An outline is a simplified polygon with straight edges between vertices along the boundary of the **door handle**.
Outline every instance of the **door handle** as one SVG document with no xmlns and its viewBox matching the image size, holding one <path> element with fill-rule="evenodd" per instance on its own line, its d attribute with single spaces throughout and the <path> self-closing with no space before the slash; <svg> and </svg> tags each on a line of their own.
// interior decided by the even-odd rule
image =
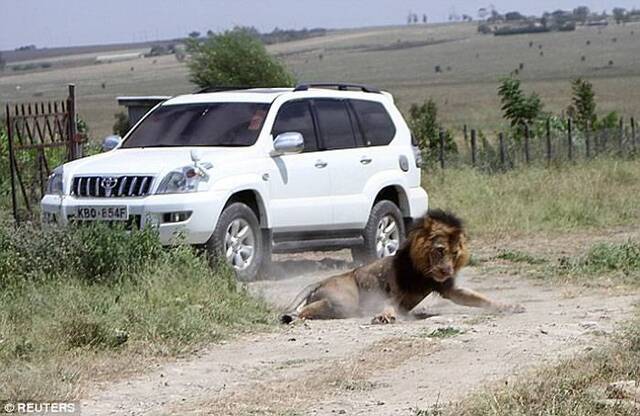
<svg viewBox="0 0 640 416">
<path fill-rule="evenodd" d="M 317 160 L 315 163 L 315 167 L 318 168 L 325 168 L 328 164 L 328 163 L 322 160 Z"/>
<path fill-rule="evenodd" d="M 364 156 L 360 159 L 360 163 L 364 165 L 367 165 L 371 163 L 372 162 L 372 158 Z"/>
</svg>

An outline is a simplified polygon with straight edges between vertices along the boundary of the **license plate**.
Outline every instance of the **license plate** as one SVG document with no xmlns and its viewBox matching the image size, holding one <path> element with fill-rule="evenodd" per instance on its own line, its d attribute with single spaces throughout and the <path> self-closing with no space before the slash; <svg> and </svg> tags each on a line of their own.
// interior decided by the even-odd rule
<svg viewBox="0 0 640 416">
<path fill-rule="evenodd" d="M 126 221 L 129 217 L 128 206 L 109 206 L 107 207 L 77 207 L 75 218 L 79 220 L 94 220 L 117 221 Z"/>
</svg>

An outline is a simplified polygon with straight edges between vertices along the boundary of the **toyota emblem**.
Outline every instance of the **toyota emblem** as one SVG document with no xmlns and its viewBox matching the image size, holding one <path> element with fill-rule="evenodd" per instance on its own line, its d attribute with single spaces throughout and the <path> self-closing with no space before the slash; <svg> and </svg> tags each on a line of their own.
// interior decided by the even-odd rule
<svg viewBox="0 0 640 416">
<path fill-rule="evenodd" d="M 105 177 L 100 181 L 101 186 L 105 191 L 105 196 L 110 197 L 113 189 L 117 184 L 117 178 L 113 177 Z"/>
</svg>

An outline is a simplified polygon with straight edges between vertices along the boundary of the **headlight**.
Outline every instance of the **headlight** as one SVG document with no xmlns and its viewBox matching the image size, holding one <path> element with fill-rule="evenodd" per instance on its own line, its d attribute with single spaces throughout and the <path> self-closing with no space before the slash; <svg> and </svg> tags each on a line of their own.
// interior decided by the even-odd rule
<svg viewBox="0 0 640 416">
<path fill-rule="evenodd" d="M 58 166 L 60 167 L 55 168 L 49 177 L 46 188 L 46 195 L 61 195 L 63 192 L 63 166 Z"/>
<path fill-rule="evenodd" d="M 169 172 L 161 182 L 156 193 L 159 194 L 184 193 L 202 191 L 206 189 L 205 183 L 201 185 L 202 182 L 206 182 L 206 178 L 199 174 L 193 166 L 187 166 L 180 169 Z"/>
</svg>

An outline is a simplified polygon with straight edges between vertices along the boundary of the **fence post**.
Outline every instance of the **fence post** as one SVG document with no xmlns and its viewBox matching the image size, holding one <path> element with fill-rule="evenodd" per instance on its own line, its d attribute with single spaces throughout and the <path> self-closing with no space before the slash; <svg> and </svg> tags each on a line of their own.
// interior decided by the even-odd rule
<svg viewBox="0 0 640 416">
<path fill-rule="evenodd" d="M 635 154 L 636 148 L 636 125 L 635 118 L 633 117 L 631 117 L 631 131 L 632 139 L 631 141 L 632 145 L 632 149 Z"/>
<path fill-rule="evenodd" d="M 623 151 L 624 129 L 624 121 L 623 117 L 620 117 L 619 125 L 618 144 L 618 155 L 622 157 Z"/>
<path fill-rule="evenodd" d="M 468 127 L 465 123 L 463 127 L 463 132 L 465 145 L 468 144 Z"/>
<path fill-rule="evenodd" d="M 572 159 L 572 119 L 568 119 L 567 141 L 568 143 L 568 158 L 570 162 Z"/>
<path fill-rule="evenodd" d="M 439 158 L 441 169 L 444 169 L 444 131 L 440 129 L 439 134 Z"/>
<path fill-rule="evenodd" d="M 586 125 L 585 136 L 585 146 L 586 158 L 589 159 L 591 158 L 590 139 L 590 125 L 588 121 Z"/>
<path fill-rule="evenodd" d="M 546 125 L 546 154 L 548 163 L 550 163 L 552 158 L 551 141 L 551 125 L 550 118 L 547 118 Z"/>
<path fill-rule="evenodd" d="M 70 143 L 69 151 L 70 153 L 70 160 L 74 160 L 81 157 L 81 149 L 79 141 L 77 141 L 76 110 L 75 88 L 75 84 L 68 84 L 68 89 L 69 93 L 68 100 L 67 109 L 69 120 L 69 127 L 68 131 Z"/>
<path fill-rule="evenodd" d="M 477 144 L 476 140 L 477 140 L 476 134 L 476 130 L 472 128 L 471 133 L 471 148 L 472 166 L 476 168 L 476 153 L 477 147 L 476 149 Z"/>
<path fill-rule="evenodd" d="M 10 108 L 8 104 L 6 106 L 6 117 L 7 129 L 9 153 L 9 162 L 10 180 L 11 186 L 12 204 L 12 208 L 14 219 L 17 225 L 19 223 L 19 219 L 17 209 L 16 189 L 14 168 L 15 164 L 14 156 L 12 127 L 11 122 Z"/>
<path fill-rule="evenodd" d="M 524 139 L 525 139 L 524 143 L 525 161 L 527 165 L 530 163 L 530 151 L 529 146 L 530 136 L 530 132 L 528 124 L 526 125 L 525 126 L 525 135 Z"/>
<path fill-rule="evenodd" d="M 501 165 L 504 170 L 505 168 L 506 161 L 505 152 L 504 139 L 504 135 L 501 131 L 499 134 L 499 152 Z"/>
</svg>

